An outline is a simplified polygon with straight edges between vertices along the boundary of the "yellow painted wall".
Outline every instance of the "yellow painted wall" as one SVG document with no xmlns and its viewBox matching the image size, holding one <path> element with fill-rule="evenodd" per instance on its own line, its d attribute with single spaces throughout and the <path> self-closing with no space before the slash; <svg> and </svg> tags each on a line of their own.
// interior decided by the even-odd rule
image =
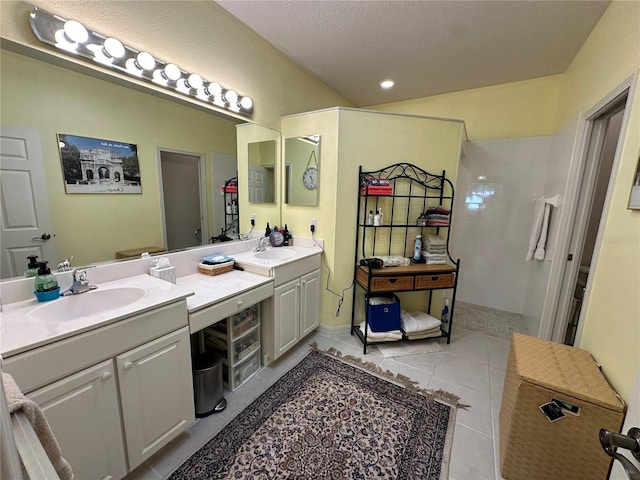
<svg viewBox="0 0 640 480">
<path fill-rule="evenodd" d="M 562 74 L 542 78 L 416 99 L 407 101 L 368 107 L 376 110 L 459 119 L 464 119 L 470 141 L 471 140 L 506 138 L 551 135 L 558 129 L 558 111 L 562 80 Z"/>
<path fill-rule="evenodd" d="M 323 267 L 321 313 L 322 324 L 328 327 L 350 325 L 352 306 L 352 291 L 348 290 L 339 314 L 336 318 L 339 298 L 343 291 L 353 280 L 358 193 L 358 169 L 360 165 L 369 170 L 378 169 L 394 163 L 409 162 L 433 172 L 447 171 L 447 176 L 455 183 L 463 133 L 462 122 L 343 108 L 338 108 L 287 117 L 282 120 L 283 138 L 313 134 L 321 134 L 321 145 L 319 203 L 318 207 L 305 207 L 290 205 L 282 205 L 282 222 L 287 223 L 295 234 L 307 235 L 310 218 L 318 218 L 317 237 L 325 240 L 325 263 Z M 330 270 L 329 287 L 332 292 L 325 290 Z"/>
<path fill-rule="evenodd" d="M 627 105 L 625 114 L 629 119 L 627 132 L 623 131 L 619 149 L 620 161 L 617 171 L 613 172 L 612 198 L 608 211 L 603 212 L 607 219 L 596 269 L 591 272 L 590 279 L 594 284 L 587 304 L 583 305 L 584 315 L 583 333 L 579 346 L 589 351 L 602 366 L 604 373 L 624 399 L 629 401 L 640 364 L 640 211 L 627 210 L 630 189 L 640 154 L 640 91 L 636 91 L 633 103 Z M 592 107 L 629 76 L 637 73 L 640 66 L 640 2 L 615 2 L 614 0 L 566 72 L 565 77 L 562 114 L 564 119 L 572 118 Z"/>
<path fill-rule="evenodd" d="M 156 148 L 161 147 L 203 154 L 214 151 L 233 154 L 236 148 L 235 121 L 198 110 L 7 51 L 2 50 L 0 92 L 2 101 L 0 115 L 2 124 L 34 129 L 40 134 L 53 223 L 58 249 L 58 259 L 48 259 L 54 263 L 73 254 L 75 265 L 115 259 L 115 251 L 154 245 L 163 246 L 157 157 Z M 66 194 L 56 136 L 61 133 L 133 143 L 138 146 L 142 191 L 141 195 Z"/>
<path fill-rule="evenodd" d="M 20 47 L 26 47 L 34 54 L 39 52 L 62 58 L 69 64 L 68 56 L 56 53 L 55 49 L 38 41 L 30 28 L 28 18 L 33 5 L 66 18 L 79 21 L 89 28 L 108 36 L 113 36 L 139 50 L 147 50 L 166 62 L 173 62 L 186 71 L 198 73 L 210 81 L 215 81 L 242 94 L 251 96 L 254 101 L 254 113 L 251 121 L 277 130 L 281 116 L 336 105 L 352 105 L 345 98 L 301 68 L 258 35 L 214 2 L 194 1 L 187 2 L 166 0 L 113 2 L 109 0 L 34 0 L 29 2 L 0 1 L 0 33 L 3 38 Z M 161 90 L 148 82 L 143 82 L 146 88 Z M 81 59 L 75 62 L 86 63 Z"/>
<path fill-rule="evenodd" d="M 459 118 L 465 121 L 470 140 L 521 137 L 555 134 L 567 122 L 588 110 L 640 68 L 640 2 L 613 1 L 565 73 L 561 75 L 371 107 L 386 111 Z M 620 163 L 614 179 L 612 200 L 609 210 L 602 213 L 608 217 L 596 270 L 592 270 L 593 288 L 588 304 L 583 305 L 584 317 L 583 335 L 579 346 L 591 352 L 616 390 L 628 401 L 635 381 L 640 363 L 640 212 L 626 209 L 632 180 L 640 154 L 640 91 L 632 104 L 626 106 L 629 123 L 620 145 Z"/>
</svg>

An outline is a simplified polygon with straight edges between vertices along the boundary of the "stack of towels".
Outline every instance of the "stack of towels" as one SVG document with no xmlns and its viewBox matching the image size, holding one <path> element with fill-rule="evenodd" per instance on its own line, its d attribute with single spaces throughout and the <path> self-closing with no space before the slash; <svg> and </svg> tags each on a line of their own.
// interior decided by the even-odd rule
<svg viewBox="0 0 640 480">
<path fill-rule="evenodd" d="M 401 327 L 407 339 L 412 340 L 434 337 L 438 337 L 442 334 L 440 329 L 441 321 L 425 312 L 417 311 L 407 311 L 401 310 Z"/>
<path fill-rule="evenodd" d="M 446 264 L 447 262 L 446 241 L 438 235 L 428 234 L 423 237 L 422 250 L 422 257 L 427 264 Z"/>
<path fill-rule="evenodd" d="M 427 226 L 448 226 L 450 217 L 450 210 L 440 206 L 436 207 L 428 208 L 426 212 L 427 222 Z"/>
<path fill-rule="evenodd" d="M 366 325 L 366 331 L 367 343 L 384 342 L 402 340 L 402 330 L 394 330 L 379 332 L 374 332 Z M 365 335 L 365 326 L 366 322 L 363 321 L 360 325 L 360 330 L 363 335 Z"/>
</svg>

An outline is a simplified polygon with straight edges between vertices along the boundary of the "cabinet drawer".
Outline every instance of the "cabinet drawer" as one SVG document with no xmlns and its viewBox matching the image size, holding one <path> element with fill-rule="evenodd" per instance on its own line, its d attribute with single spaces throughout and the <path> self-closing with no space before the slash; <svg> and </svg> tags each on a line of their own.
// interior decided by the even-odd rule
<svg viewBox="0 0 640 480">
<path fill-rule="evenodd" d="M 443 288 L 453 287 L 455 280 L 454 273 L 445 273 L 447 274 L 420 275 L 415 277 L 415 289 Z"/>
<path fill-rule="evenodd" d="M 414 287 L 414 276 L 405 276 L 395 277 L 390 276 L 386 277 L 371 277 L 371 291 L 389 291 L 412 290 Z M 361 270 L 357 270 L 357 276 L 358 282 L 366 288 L 367 286 L 367 274 Z"/>
</svg>

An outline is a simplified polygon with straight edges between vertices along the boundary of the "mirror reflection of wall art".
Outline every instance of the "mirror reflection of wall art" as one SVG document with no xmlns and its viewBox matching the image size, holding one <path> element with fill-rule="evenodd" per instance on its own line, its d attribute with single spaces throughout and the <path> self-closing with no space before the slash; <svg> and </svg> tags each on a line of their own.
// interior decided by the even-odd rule
<svg viewBox="0 0 640 480">
<path fill-rule="evenodd" d="M 64 177 L 65 188 L 67 194 L 77 193 L 136 194 L 141 194 L 141 184 L 137 145 L 124 142 L 90 138 L 66 134 L 58 134 L 58 142 Z"/>
<path fill-rule="evenodd" d="M 630 209 L 640 210 L 640 154 L 639 152 L 637 167 L 635 172 L 629 200 L 628 207 Z"/>
</svg>

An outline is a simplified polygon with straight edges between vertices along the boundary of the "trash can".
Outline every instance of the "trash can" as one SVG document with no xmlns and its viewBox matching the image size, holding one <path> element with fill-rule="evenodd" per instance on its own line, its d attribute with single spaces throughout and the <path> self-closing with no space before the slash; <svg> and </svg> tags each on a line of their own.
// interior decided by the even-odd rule
<svg viewBox="0 0 640 480">
<path fill-rule="evenodd" d="M 193 376 L 195 407 L 195 413 L 196 417 L 204 417 L 223 410 L 226 406 L 226 401 L 223 395 L 222 372 L 222 365 L 220 357 L 214 351 L 205 351 L 197 356 L 194 361 Z"/>
</svg>

